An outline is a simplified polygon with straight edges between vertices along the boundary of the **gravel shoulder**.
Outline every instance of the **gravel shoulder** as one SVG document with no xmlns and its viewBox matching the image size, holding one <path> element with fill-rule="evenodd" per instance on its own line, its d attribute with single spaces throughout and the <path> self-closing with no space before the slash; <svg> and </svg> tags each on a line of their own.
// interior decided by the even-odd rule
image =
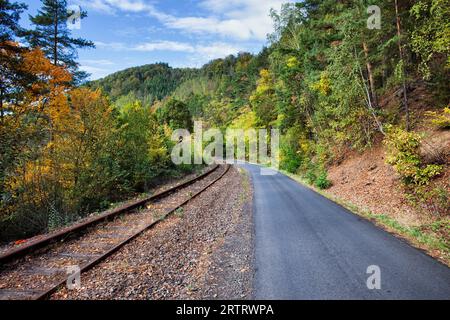
<svg viewBox="0 0 450 320">
<path fill-rule="evenodd" d="M 233 166 L 224 177 L 205 192 L 189 203 L 184 208 L 140 236 L 91 270 L 81 276 L 81 288 L 76 290 L 61 289 L 53 295 L 51 299 L 242 299 L 251 298 L 253 270 L 252 201 L 252 191 L 248 176 Z"/>
</svg>

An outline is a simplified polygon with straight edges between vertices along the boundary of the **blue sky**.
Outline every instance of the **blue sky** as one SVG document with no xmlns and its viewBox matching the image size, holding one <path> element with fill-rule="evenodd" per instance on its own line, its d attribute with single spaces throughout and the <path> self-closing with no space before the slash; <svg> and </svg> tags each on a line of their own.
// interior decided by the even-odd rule
<svg viewBox="0 0 450 320">
<path fill-rule="evenodd" d="M 68 0 L 69 5 L 79 5 L 88 12 L 88 17 L 81 22 L 81 30 L 73 30 L 73 36 L 89 39 L 96 44 L 96 49 L 79 50 L 79 60 L 82 69 L 92 74 L 91 79 L 97 79 L 119 70 L 134 66 L 158 62 L 166 62 L 175 67 L 199 67 L 211 60 L 244 51 L 256 53 L 267 43 L 266 35 L 271 32 L 273 26 L 269 14 L 271 8 L 279 10 L 282 4 L 294 0 L 129 0 Z M 34 15 L 40 6 L 40 0 L 21 0 L 29 5 L 29 13 Z M 27 16 L 23 15 L 23 24 L 27 25 Z"/>
</svg>

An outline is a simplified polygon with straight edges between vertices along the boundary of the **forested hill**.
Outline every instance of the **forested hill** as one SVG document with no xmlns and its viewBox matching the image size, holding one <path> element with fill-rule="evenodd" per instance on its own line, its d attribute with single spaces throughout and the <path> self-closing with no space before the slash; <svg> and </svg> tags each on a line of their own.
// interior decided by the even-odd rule
<svg viewBox="0 0 450 320">
<path fill-rule="evenodd" d="M 230 127 L 279 129 L 281 134 L 280 166 L 284 170 L 301 175 L 310 183 L 320 188 L 328 188 L 332 182 L 328 180 L 328 169 L 333 163 L 342 161 L 350 151 L 364 152 L 381 141 L 387 146 L 388 160 L 412 197 L 428 209 L 427 202 L 434 203 L 433 194 L 443 189 L 433 183 L 448 170 L 448 163 L 439 157 L 422 154 L 424 128 L 443 130 L 450 128 L 449 90 L 448 81 L 450 77 L 449 42 L 449 0 L 394 1 L 390 0 L 378 1 L 377 5 L 382 13 L 379 28 L 370 25 L 371 15 L 368 9 L 372 1 L 324 1 L 307 0 L 294 4 L 286 4 L 280 12 L 272 12 L 274 31 L 269 37 L 268 47 L 256 55 L 243 53 L 214 60 L 197 70 L 172 70 L 167 65 L 139 67 L 118 73 L 98 82 L 121 109 L 138 104 L 145 109 L 158 110 L 155 115 L 160 122 L 174 128 L 188 128 L 193 119 L 201 119 L 208 126 L 224 129 Z M 447 200 L 435 205 L 434 213 L 448 211 Z M 160 73 L 144 72 L 162 67 L 169 75 L 163 80 Z M 155 104 L 148 104 L 146 94 L 163 100 Z M 445 150 L 435 149 L 432 154 L 446 154 Z M 128 94 L 137 92 L 137 103 Z M 127 99 L 117 99 L 121 94 Z M 445 199 L 450 198 L 445 190 Z"/>
<path fill-rule="evenodd" d="M 245 52 L 214 60 L 197 69 L 189 68 L 173 68 L 164 63 L 153 64 L 135 67 L 114 73 L 102 79 L 90 82 L 86 85 L 93 90 L 99 88 L 119 107 L 134 101 L 139 101 L 146 106 L 151 106 L 158 101 L 165 101 L 170 98 L 174 98 L 186 105 L 192 116 L 206 120 L 212 125 L 223 127 L 228 125 L 243 112 L 248 110 L 248 105 L 250 97 L 255 88 L 262 69 L 268 68 L 269 64 L 268 58 L 271 50 L 266 48 L 256 55 Z"/>
<path fill-rule="evenodd" d="M 157 63 L 131 68 L 117 72 L 97 81 L 90 82 L 88 86 L 94 89 L 101 88 L 113 101 L 122 96 L 131 95 L 140 100 L 152 103 L 156 100 L 160 100 L 169 95 L 184 81 L 193 77 L 199 73 L 198 69 L 182 68 L 173 68 L 165 63 Z"/>
<path fill-rule="evenodd" d="M 82 78 L 77 75 L 75 56 L 64 64 L 72 68 L 63 68 L 53 53 L 66 58 L 68 34 L 65 18 L 37 21 L 54 21 L 56 26 L 36 27 L 25 49 L 13 41 L 23 34 L 13 22 L 3 37 L 9 44 L 0 50 L 0 56 L 5 62 L 2 71 L 9 81 L 0 83 L 2 137 L 0 183 L 0 240 L 30 236 L 68 223 L 91 212 L 109 207 L 111 203 L 148 190 L 153 182 L 192 167 L 175 166 L 170 156 L 173 145 L 171 134 L 175 129 L 192 127 L 192 120 L 201 119 L 207 127 L 280 129 L 280 169 L 301 175 L 308 183 L 327 189 L 332 183 L 328 177 L 330 167 L 344 160 L 349 152 L 364 152 L 383 141 L 387 162 L 396 173 L 404 188 L 405 197 L 429 216 L 448 216 L 450 194 L 447 179 L 449 172 L 448 150 L 435 148 L 424 154 L 429 143 L 422 138 L 432 130 L 442 133 L 450 128 L 450 57 L 450 0 L 361 1 L 305 0 L 284 5 L 280 12 L 272 12 L 274 28 L 266 48 L 257 54 L 242 53 L 214 60 L 199 69 L 177 69 L 161 63 L 127 69 L 81 87 L 75 86 Z M 368 7 L 375 3 L 382 13 L 380 29 L 368 24 Z M 8 13 L 8 21 L 17 22 L 24 6 L 0 6 L 0 13 Z M 52 1 L 44 6 L 45 17 L 64 11 L 65 1 Z M 92 90 L 100 87 L 109 100 L 101 92 Z M 34 42 L 47 45 L 41 49 Z M 53 41 L 59 35 L 61 44 Z"/>
</svg>

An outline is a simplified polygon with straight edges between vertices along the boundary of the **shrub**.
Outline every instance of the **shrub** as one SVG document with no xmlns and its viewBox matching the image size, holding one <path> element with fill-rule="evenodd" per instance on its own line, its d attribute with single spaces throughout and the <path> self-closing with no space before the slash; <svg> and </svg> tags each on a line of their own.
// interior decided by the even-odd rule
<svg viewBox="0 0 450 320">
<path fill-rule="evenodd" d="M 317 178 L 317 176 L 315 172 L 315 168 L 309 168 L 306 172 L 304 176 L 308 184 L 314 184 Z"/>
<path fill-rule="evenodd" d="M 282 169 L 287 171 L 291 173 L 295 173 L 301 164 L 301 159 L 295 151 L 289 148 L 283 148 L 282 146 L 282 160 L 280 164 L 281 168 Z"/>
<path fill-rule="evenodd" d="M 387 135 L 384 142 L 387 147 L 387 163 L 392 165 L 401 178 L 404 184 L 409 185 L 413 184 L 418 185 L 427 185 L 431 179 L 440 174 L 443 170 L 443 166 L 435 164 L 424 165 L 420 155 L 421 137 L 419 134 L 412 132 L 408 132 L 399 128 L 389 127 L 387 129 Z"/>
<path fill-rule="evenodd" d="M 302 139 L 302 133 L 300 128 L 296 126 L 288 129 L 285 135 L 281 137 L 280 152 L 281 158 L 280 165 L 281 169 L 285 170 L 291 173 L 296 173 L 300 166 L 301 166 L 305 151 L 305 147 L 301 145 Z"/>
<path fill-rule="evenodd" d="M 431 122 L 436 128 L 444 130 L 449 129 L 450 129 L 450 107 L 445 107 L 441 113 L 429 111 L 424 114 L 431 120 Z"/>
<path fill-rule="evenodd" d="M 328 179 L 328 175 L 326 170 L 323 165 L 319 165 L 311 161 L 308 165 L 307 168 L 306 172 L 303 176 L 307 183 L 311 185 L 315 185 L 317 188 L 322 189 L 328 189 L 332 184 L 330 180 Z"/>
<path fill-rule="evenodd" d="M 315 182 L 316 187 L 323 190 L 323 189 L 327 189 L 331 187 L 332 183 L 331 182 L 328 178 L 328 176 L 326 171 L 322 171 L 322 172 L 317 178 Z"/>
</svg>

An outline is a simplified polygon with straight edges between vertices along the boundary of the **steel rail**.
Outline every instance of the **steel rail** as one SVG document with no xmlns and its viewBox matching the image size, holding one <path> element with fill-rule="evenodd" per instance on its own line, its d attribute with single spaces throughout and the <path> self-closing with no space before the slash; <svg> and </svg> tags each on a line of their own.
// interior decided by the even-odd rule
<svg viewBox="0 0 450 320">
<path fill-rule="evenodd" d="M 173 213 L 184 206 L 204 192 L 222 178 L 230 169 L 231 165 L 227 164 L 223 173 L 222 173 L 215 179 L 207 185 L 184 201 L 183 202 L 168 210 L 163 217 L 155 221 L 144 226 L 139 230 L 129 237 L 113 247 L 103 254 L 80 268 L 80 273 L 86 272 L 105 259 L 136 238 L 144 232 L 152 228 L 161 222 Z M 42 300 L 47 298 L 53 293 L 66 283 L 68 277 L 64 277 L 63 279 L 51 288 L 47 290 L 32 298 L 32 300 Z M 214 171 L 217 169 L 215 167 Z"/>
<path fill-rule="evenodd" d="M 106 211 L 100 214 L 81 222 L 47 235 L 42 238 L 35 240 L 16 248 L 11 249 L 0 255 L 0 265 L 22 257 L 32 252 L 49 245 L 55 242 L 73 235 L 74 233 L 82 231 L 101 222 L 109 220 L 117 216 L 139 208 L 143 206 L 149 202 L 161 199 L 206 177 L 218 169 L 219 165 L 216 164 L 210 169 L 204 173 L 185 182 L 151 196 L 126 204 L 115 209 Z"/>
</svg>

